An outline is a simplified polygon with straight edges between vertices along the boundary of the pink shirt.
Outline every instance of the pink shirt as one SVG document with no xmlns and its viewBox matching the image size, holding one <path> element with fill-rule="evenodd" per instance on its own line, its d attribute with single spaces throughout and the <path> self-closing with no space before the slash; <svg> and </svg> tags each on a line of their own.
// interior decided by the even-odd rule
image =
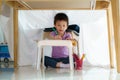
<svg viewBox="0 0 120 80">
<path fill-rule="evenodd" d="M 53 46 L 52 49 L 52 57 L 55 58 L 59 58 L 68 57 L 69 53 L 68 48 L 65 46 Z M 66 40 L 68 38 L 72 38 L 71 34 L 66 32 L 65 33 L 62 38 L 62 40 Z M 55 32 L 51 32 L 50 35 L 52 36 L 56 36 L 56 33 Z"/>
</svg>

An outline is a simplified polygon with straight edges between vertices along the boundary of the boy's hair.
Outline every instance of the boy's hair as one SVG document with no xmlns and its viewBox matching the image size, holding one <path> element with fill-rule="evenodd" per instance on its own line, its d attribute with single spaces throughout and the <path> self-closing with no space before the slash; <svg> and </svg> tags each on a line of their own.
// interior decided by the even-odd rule
<svg viewBox="0 0 120 80">
<path fill-rule="evenodd" d="M 57 21 L 60 20 L 60 21 L 63 20 L 67 22 L 67 26 L 69 23 L 68 16 L 64 13 L 57 13 L 54 18 L 54 23 L 55 25 Z"/>
</svg>

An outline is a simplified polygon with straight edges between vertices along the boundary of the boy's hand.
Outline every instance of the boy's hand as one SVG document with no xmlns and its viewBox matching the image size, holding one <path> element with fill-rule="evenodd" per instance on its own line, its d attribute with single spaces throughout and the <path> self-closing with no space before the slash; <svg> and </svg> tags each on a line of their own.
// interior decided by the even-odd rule
<svg viewBox="0 0 120 80">
<path fill-rule="evenodd" d="M 56 40 L 62 40 L 62 37 L 59 35 L 57 35 L 53 38 Z"/>
<path fill-rule="evenodd" d="M 66 40 L 72 40 L 72 38 L 66 38 Z"/>
</svg>

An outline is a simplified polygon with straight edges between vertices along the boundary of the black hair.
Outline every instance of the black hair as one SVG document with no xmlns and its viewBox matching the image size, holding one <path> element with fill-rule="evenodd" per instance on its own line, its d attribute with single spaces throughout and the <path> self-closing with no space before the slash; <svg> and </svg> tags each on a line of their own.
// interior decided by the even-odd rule
<svg viewBox="0 0 120 80">
<path fill-rule="evenodd" d="M 67 26 L 69 23 L 68 16 L 64 13 L 57 13 L 54 18 L 54 23 L 55 25 L 58 20 L 63 20 L 67 22 Z"/>
</svg>

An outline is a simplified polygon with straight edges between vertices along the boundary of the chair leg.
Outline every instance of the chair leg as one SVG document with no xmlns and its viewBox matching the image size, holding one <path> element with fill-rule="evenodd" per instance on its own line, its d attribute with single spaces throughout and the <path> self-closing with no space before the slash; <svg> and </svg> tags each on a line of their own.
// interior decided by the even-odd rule
<svg viewBox="0 0 120 80">
<path fill-rule="evenodd" d="M 40 55 L 41 51 L 41 47 L 38 48 L 38 52 L 37 55 L 38 53 L 37 60 L 37 70 L 41 69 L 40 68 L 41 60 L 41 53 Z"/>
</svg>

